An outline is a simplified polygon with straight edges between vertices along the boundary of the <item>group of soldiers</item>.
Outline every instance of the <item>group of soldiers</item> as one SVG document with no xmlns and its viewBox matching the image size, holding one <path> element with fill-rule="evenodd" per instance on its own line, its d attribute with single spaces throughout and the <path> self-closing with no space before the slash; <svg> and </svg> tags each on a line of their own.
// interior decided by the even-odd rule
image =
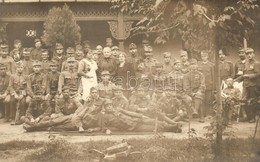
<svg viewBox="0 0 260 162">
<path fill-rule="evenodd" d="M 181 132 L 179 121 L 183 121 L 193 118 L 199 118 L 198 122 L 205 122 L 205 116 L 214 116 L 214 110 L 212 105 L 216 88 L 215 81 L 215 65 L 209 61 L 209 51 L 201 51 L 201 61 L 189 58 L 188 51 L 180 50 L 180 59 L 173 59 L 171 52 L 164 52 L 162 62 L 153 58 L 153 49 L 145 39 L 139 49 L 133 42 L 129 46 L 129 52 L 120 51 L 118 46 L 114 46 L 111 39 L 107 39 L 105 47 L 98 45 L 95 49 L 91 49 L 90 42 L 86 41 L 73 47 L 67 47 L 66 51 L 61 43 L 56 43 L 54 51 L 42 48 L 42 43 L 40 39 L 35 39 L 35 48 L 23 48 L 20 40 L 14 40 L 14 49 L 9 52 L 9 47 L 5 42 L 1 42 L 0 47 L 0 117 L 14 125 L 22 124 L 27 131 L 44 130 L 77 130 L 81 132 L 86 131 L 120 130 L 125 131 L 162 131 Z M 223 50 L 219 50 L 220 79 L 227 85 L 221 94 L 225 101 L 230 101 L 227 118 L 232 120 L 234 110 L 241 101 L 247 101 L 236 115 L 241 116 L 246 120 L 254 123 L 260 88 L 260 64 L 255 60 L 254 49 L 238 50 L 240 59 L 234 66 L 231 62 L 226 61 L 226 55 Z M 243 92 L 233 87 L 234 81 L 243 81 Z"/>
</svg>

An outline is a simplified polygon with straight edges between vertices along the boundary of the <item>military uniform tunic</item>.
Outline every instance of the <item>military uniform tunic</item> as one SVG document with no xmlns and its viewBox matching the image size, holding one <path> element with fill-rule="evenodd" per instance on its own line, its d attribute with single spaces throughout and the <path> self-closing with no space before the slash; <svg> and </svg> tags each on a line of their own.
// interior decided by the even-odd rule
<svg viewBox="0 0 260 162">
<path fill-rule="evenodd" d="M 37 91 L 41 91 L 44 94 L 46 90 L 46 76 L 42 73 L 37 73 L 39 74 L 33 73 L 29 75 L 27 85 L 28 94 L 31 98 L 32 97 L 36 94 L 33 94 Z"/>
</svg>

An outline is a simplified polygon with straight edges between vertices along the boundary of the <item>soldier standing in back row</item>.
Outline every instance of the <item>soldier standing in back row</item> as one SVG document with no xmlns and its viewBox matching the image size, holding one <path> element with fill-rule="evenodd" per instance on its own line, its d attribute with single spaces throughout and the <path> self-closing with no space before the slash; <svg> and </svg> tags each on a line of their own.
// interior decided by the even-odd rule
<svg viewBox="0 0 260 162">
<path fill-rule="evenodd" d="M 220 81 L 225 81 L 227 79 L 231 77 L 232 79 L 234 75 L 234 73 L 233 65 L 230 61 L 226 61 L 226 52 L 225 54 L 223 50 L 219 50 L 219 61 L 220 77 Z"/>
<path fill-rule="evenodd" d="M 187 51 L 181 50 L 180 53 L 180 58 L 182 62 L 182 72 L 185 74 L 189 72 L 189 68 L 190 64 L 188 60 L 189 60 Z"/>
<path fill-rule="evenodd" d="M 31 55 L 31 59 L 35 61 L 36 60 L 41 61 L 42 59 L 42 44 L 40 39 L 35 39 L 34 44 L 35 42 L 35 48 L 32 50 Z"/>
<path fill-rule="evenodd" d="M 55 52 L 53 60 L 56 60 L 57 62 L 58 67 L 58 71 L 61 72 L 62 64 L 66 59 L 66 57 L 64 53 L 64 49 L 62 44 L 60 43 L 56 43 L 55 50 Z"/>
<path fill-rule="evenodd" d="M 145 70 L 151 74 L 153 74 L 155 71 L 155 65 L 157 62 L 157 60 L 153 58 L 153 50 L 151 46 L 145 46 L 144 49 L 144 53 L 145 57 L 144 62 L 145 66 Z"/>
<path fill-rule="evenodd" d="M 235 76 L 235 78 L 239 77 L 239 76 L 243 75 L 245 69 L 246 57 L 245 50 L 243 49 L 241 49 L 238 51 L 239 59 L 235 64 L 234 72 Z"/>
<path fill-rule="evenodd" d="M 171 53 L 169 52 L 165 52 L 163 53 L 164 59 L 163 68 L 163 72 L 167 75 L 171 72 L 172 72 L 174 68 L 173 69 L 173 64 L 171 62 Z"/>
<path fill-rule="evenodd" d="M 9 48 L 7 44 L 3 43 L 1 43 L 0 48 L 1 52 L 0 63 L 4 64 L 6 66 L 7 70 L 8 73 L 13 74 L 15 73 L 15 62 L 13 58 L 9 56 L 8 57 L 9 52 Z"/>
<path fill-rule="evenodd" d="M 23 73 L 27 76 L 29 76 L 32 72 L 33 74 L 33 62 L 30 57 L 31 49 L 29 48 L 24 48 L 23 51 L 23 58 L 22 63 L 24 67 L 24 71 Z"/>
</svg>

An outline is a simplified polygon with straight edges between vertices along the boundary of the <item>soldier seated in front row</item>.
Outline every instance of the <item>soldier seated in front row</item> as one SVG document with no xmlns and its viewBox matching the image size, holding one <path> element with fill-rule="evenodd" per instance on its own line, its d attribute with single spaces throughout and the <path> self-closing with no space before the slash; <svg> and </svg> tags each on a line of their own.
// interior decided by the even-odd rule
<svg viewBox="0 0 260 162">
<path fill-rule="evenodd" d="M 128 109 L 129 105 L 129 103 L 128 99 L 124 96 L 123 92 L 124 90 L 122 86 L 115 86 L 113 89 L 113 91 L 114 97 L 112 98 L 113 106 L 117 106 L 123 109 Z"/>
<path fill-rule="evenodd" d="M 62 94 L 60 98 L 56 98 L 55 109 L 55 113 L 51 114 L 50 118 L 37 122 L 33 124 L 28 123 L 24 124 L 24 128 L 28 131 L 47 130 L 51 129 L 54 130 L 76 130 L 76 126 L 72 123 L 72 118 L 77 109 L 83 109 L 83 105 L 80 103 L 79 99 L 74 97 L 70 87 L 66 86 L 62 88 Z"/>
<path fill-rule="evenodd" d="M 179 133 L 182 131 L 180 127 L 180 124 L 176 123 L 172 123 L 162 122 L 155 119 L 150 118 L 139 113 L 134 112 L 115 107 L 113 107 L 112 102 L 112 101 L 108 99 L 109 100 L 105 100 L 104 107 L 105 112 L 103 120 L 105 129 L 109 129 L 107 130 L 114 129 L 124 131 L 135 131 L 139 132 L 146 131 L 155 131 L 155 130 L 171 132 Z"/>
</svg>

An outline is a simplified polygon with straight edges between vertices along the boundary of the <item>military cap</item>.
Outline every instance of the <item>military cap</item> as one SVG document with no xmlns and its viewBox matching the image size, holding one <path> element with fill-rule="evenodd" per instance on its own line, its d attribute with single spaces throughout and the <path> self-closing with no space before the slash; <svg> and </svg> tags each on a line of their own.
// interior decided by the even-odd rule
<svg viewBox="0 0 260 162">
<path fill-rule="evenodd" d="M 181 63 L 181 60 L 177 59 L 174 61 L 174 65 L 178 63 Z"/>
<path fill-rule="evenodd" d="M 48 50 L 47 49 L 43 49 L 42 48 L 41 53 L 48 53 Z"/>
<path fill-rule="evenodd" d="M 165 57 L 171 57 L 171 53 L 169 52 L 164 52 L 163 55 Z"/>
<path fill-rule="evenodd" d="M 251 48 L 247 48 L 246 51 L 246 53 L 253 53 L 255 51 Z"/>
<path fill-rule="evenodd" d="M 70 47 L 68 47 L 66 51 L 66 53 L 70 54 L 74 54 L 75 52 L 74 48 Z"/>
<path fill-rule="evenodd" d="M 17 63 L 16 61 L 16 67 L 24 67 L 24 63 L 23 65 L 22 61 L 18 61 Z"/>
<path fill-rule="evenodd" d="M 70 87 L 68 86 L 63 86 L 62 89 L 63 90 L 61 91 L 70 90 Z"/>
<path fill-rule="evenodd" d="M 112 39 L 110 38 L 106 38 L 106 42 L 112 42 Z"/>
<path fill-rule="evenodd" d="M 147 39 L 143 39 L 142 42 L 144 44 L 149 44 L 149 41 Z"/>
<path fill-rule="evenodd" d="M 50 61 L 50 66 L 57 66 L 58 65 L 57 61 L 53 59 L 53 60 Z"/>
<path fill-rule="evenodd" d="M 155 67 L 163 67 L 163 63 L 159 62 L 156 62 L 155 65 Z"/>
<path fill-rule="evenodd" d="M 104 106 L 109 105 L 107 104 L 112 104 L 112 100 L 108 99 L 107 98 L 104 102 Z"/>
<path fill-rule="evenodd" d="M 55 48 L 56 49 L 63 49 L 64 48 L 62 44 L 60 43 L 56 43 Z"/>
<path fill-rule="evenodd" d="M 110 72 L 106 70 L 105 70 L 101 72 L 101 75 L 110 75 Z"/>
<path fill-rule="evenodd" d="M 8 49 L 9 47 L 7 43 L 2 42 L 0 46 L 1 49 Z"/>
<path fill-rule="evenodd" d="M 136 44 L 132 43 L 129 45 L 129 49 L 136 49 L 137 48 Z"/>
<path fill-rule="evenodd" d="M 35 39 L 34 42 L 35 43 L 41 42 L 41 40 L 39 39 Z"/>
<path fill-rule="evenodd" d="M 112 88 L 114 89 L 112 90 L 117 91 L 123 91 L 124 90 L 122 86 L 120 85 L 118 85 Z"/>
<path fill-rule="evenodd" d="M 197 60 L 193 58 L 190 60 L 190 65 L 196 65 L 197 64 Z"/>
<path fill-rule="evenodd" d="M 242 53 L 243 52 L 244 54 L 245 50 L 245 49 L 241 47 L 240 49 L 239 47 L 238 53 Z"/>
<path fill-rule="evenodd" d="M 98 87 L 91 87 L 90 89 L 90 93 L 91 92 L 95 90 L 98 91 Z"/>
<path fill-rule="evenodd" d="M 34 61 L 33 64 L 33 66 L 41 66 L 41 62 L 39 61 Z"/>
<path fill-rule="evenodd" d="M 31 52 L 31 48 L 23 48 L 23 52 L 21 53 L 26 54 L 30 54 Z"/>
<path fill-rule="evenodd" d="M 14 44 L 21 43 L 21 40 L 16 39 L 15 41 L 14 39 Z"/>
<path fill-rule="evenodd" d="M 76 61 L 75 57 L 68 57 L 67 60 L 67 62 L 76 62 Z"/>
<path fill-rule="evenodd" d="M 187 51 L 183 50 L 180 51 L 180 56 L 187 55 L 188 54 Z"/>
<path fill-rule="evenodd" d="M 0 68 L 7 68 L 5 64 L 0 63 Z"/>
<path fill-rule="evenodd" d="M 111 50 L 119 50 L 118 46 L 113 46 L 112 45 Z"/>
</svg>

